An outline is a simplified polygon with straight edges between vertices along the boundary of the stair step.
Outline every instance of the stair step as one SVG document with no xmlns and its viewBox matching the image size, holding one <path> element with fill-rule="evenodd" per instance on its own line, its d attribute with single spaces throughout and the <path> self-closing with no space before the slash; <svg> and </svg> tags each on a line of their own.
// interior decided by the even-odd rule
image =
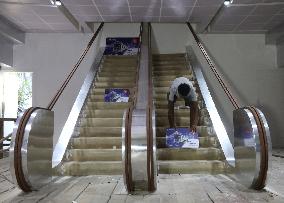
<svg viewBox="0 0 284 203">
<path fill-rule="evenodd" d="M 225 162 L 217 160 L 191 160 L 187 161 L 158 161 L 159 169 L 159 173 L 164 174 L 212 174 L 216 174 L 225 173 L 226 169 L 226 165 Z"/>
<path fill-rule="evenodd" d="M 102 110 L 93 110 L 85 111 L 83 112 L 82 117 L 87 118 L 122 118 L 125 110 L 123 109 L 102 109 L 104 110 L 100 109 Z"/>
<path fill-rule="evenodd" d="M 175 60 L 153 60 L 153 63 L 151 63 L 155 66 L 164 65 L 169 66 L 169 65 L 173 66 L 177 66 L 186 67 L 187 64 L 186 63 L 184 59 L 179 59 Z"/>
<path fill-rule="evenodd" d="M 97 80 L 99 82 L 122 82 L 120 81 L 128 82 L 132 82 L 134 83 L 136 81 L 134 77 L 131 77 L 126 76 L 122 77 L 98 77 Z"/>
<path fill-rule="evenodd" d="M 79 138 L 74 138 L 71 140 L 72 148 L 77 149 L 120 149 L 122 144 L 121 137 L 77 137 Z"/>
<path fill-rule="evenodd" d="M 199 137 L 199 143 L 201 148 L 210 147 L 218 147 L 218 143 L 216 138 L 214 137 Z M 158 137 L 156 138 L 157 148 L 169 148 L 166 145 L 166 138 L 164 137 Z"/>
<path fill-rule="evenodd" d="M 222 154 L 220 149 L 216 148 L 200 148 L 196 149 L 182 148 L 161 148 L 157 150 L 157 159 L 160 160 L 222 160 L 223 158 Z"/>
<path fill-rule="evenodd" d="M 184 58 L 185 56 L 185 54 L 183 53 L 176 53 L 174 54 L 153 54 L 153 56 L 152 56 L 154 60 L 170 60 L 176 58 Z"/>
<path fill-rule="evenodd" d="M 131 102 L 89 102 L 88 100 L 87 105 L 85 109 L 87 110 L 100 109 L 124 109 L 128 108 L 131 104 Z"/>
<path fill-rule="evenodd" d="M 103 88 L 125 88 L 134 87 L 135 85 L 135 83 L 131 82 L 96 82 L 95 85 L 96 87 Z"/>
<path fill-rule="evenodd" d="M 166 100 L 167 101 L 163 100 L 156 100 L 155 103 L 155 107 L 158 109 L 168 109 L 168 101 Z M 180 106 L 185 106 L 185 101 L 179 100 L 175 102 L 175 106 L 177 107 Z M 198 101 L 198 103 L 201 108 L 205 106 L 204 105 L 202 101 Z"/>
<path fill-rule="evenodd" d="M 70 149 L 69 152 L 69 161 L 121 161 L 122 159 L 122 155 L 121 149 Z"/>
<path fill-rule="evenodd" d="M 82 127 L 78 128 L 78 126 L 75 130 L 75 132 L 77 132 L 79 137 L 121 137 L 122 133 L 122 127 Z"/>
<path fill-rule="evenodd" d="M 190 74 L 190 71 L 188 70 L 180 70 L 182 71 L 176 70 L 168 70 L 156 71 L 154 70 L 153 72 L 154 76 L 171 76 L 175 75 L 175 77 L 183 77 L 181 76 L 186 75 Z"/>
<path fill-rule="evenodd" d="M 122 125 L 123 118 L 121 117 L 119 118 L 81 118 L 81 124 L 80 122 L 79 126 L 84 127 L 121 127 Z"/>
<path fill-rule="evenodd" d="M 109 72 L 109 71 L 107 72 L 103 71 L 98 73 L 99 77 L 113 77 L 111 76 L 116 77 L 122 76 L 127 77 L 125 76 L 132 77 L 136 77 L 136 74 L 138 73 L 134 72 L 125 71 L 123 72 L 119 71 L 113 72 L 115 71 Z"/>
<path fill-rule="evenodd" d="M 177 77 L 174 75 L 170 76 L 170 75 L 168 76 L 154 76 L 153 78 L 154 82 L 157 81 L 172 81 Z M 195 77 L 191 74 L 187 74 L 182 76 L 183 77 L 185 77 L 189 79 L 189 80 L 193 80 L 194 78 Z"/>
<path fill-rule="evenodd" d="M 91 161 L 81 162 L 71 161 L 73 162 L 68 162 L 64 163 L 64 172 L 63 174 L 67 176 L 76 176 L 95 175 L 118 175 L 122 174 L 122 165 L 121 161 Z"/>
</svg>

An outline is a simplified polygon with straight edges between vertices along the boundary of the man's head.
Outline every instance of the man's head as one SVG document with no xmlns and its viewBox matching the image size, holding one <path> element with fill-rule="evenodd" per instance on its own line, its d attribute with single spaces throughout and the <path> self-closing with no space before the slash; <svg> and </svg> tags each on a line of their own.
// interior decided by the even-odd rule
<svg viewBox="0 0 284 203">
<path fill-rule="evenodd" d="M 183 83 L 179 85 L 178 88 L 178 92 L 181 97 L 185 97 L 188 96 L 188 95 L 190 91 L 190 86 L 187 84 Z"/>
</svg>

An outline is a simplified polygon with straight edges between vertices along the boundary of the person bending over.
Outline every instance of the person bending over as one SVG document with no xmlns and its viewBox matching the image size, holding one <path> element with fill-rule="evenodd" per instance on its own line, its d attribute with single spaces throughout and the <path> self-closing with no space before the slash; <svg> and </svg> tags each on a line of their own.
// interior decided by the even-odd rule
<svg viewBox="0 0 284 203">
<path fill-rule="evenodd" d="M 189 130 L 192 132 L 196 132 L 196 128 L 198 120 L 198 108 L 197 95 L 193 86 L 192 82 L 188 79 L 184 77 L 178 77 L 173 81 L 167 94 L 168 104 L 168 117 L 169 123 L 171 128 L 176 128 L 176 125 L 174 113 L 174 104 L 177 100 L 177 98 L 183 98 L 185 102 L 185 106 L 189 106 L 190 108 L 190 125 Z"/>
</svg>

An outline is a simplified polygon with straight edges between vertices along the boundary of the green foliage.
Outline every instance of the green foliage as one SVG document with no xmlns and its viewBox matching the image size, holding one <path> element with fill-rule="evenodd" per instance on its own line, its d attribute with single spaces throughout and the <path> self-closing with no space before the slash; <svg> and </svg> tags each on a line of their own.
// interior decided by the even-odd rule
<svg viewBox="0 0 284 203">
<path fill-rule="evenodd" d="M 24 111 L 24 109 L 25 109 L 31 106 L 32 92 L 32 85 L 31 74 L 27 73 L 17 73 L 19 80 L 18 100 L 18 114 Z"/>
</svg>

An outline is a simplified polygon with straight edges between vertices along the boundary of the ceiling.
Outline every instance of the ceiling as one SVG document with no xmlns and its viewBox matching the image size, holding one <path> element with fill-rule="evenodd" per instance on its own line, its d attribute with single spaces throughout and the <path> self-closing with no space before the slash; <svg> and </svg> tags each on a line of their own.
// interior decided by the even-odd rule
<svg viewBox="0 0 284 203">
<path fill-rule="evenodd" d="M 158 22 L 182 22 L 189 21 L 198 25 L 201 32 L 209 23 L 218 10 L 223 4 L 224 0 L 61 0 L 64 5 L 79 23 L 92 22 L 139 22 L 143 21 Z M 284 0 L 234 0 L 233 5 L 229 7 L 224 7 L 216 17 L 211 26 L 210 32 L 223 33 L 263 33 L 284 22 Z M 61 10 L 51 4 L 49 0 L 0 0 L 0 15 L 2 15 L 27 32 L 79 32 L 76 28 Z"/>
</svg>

